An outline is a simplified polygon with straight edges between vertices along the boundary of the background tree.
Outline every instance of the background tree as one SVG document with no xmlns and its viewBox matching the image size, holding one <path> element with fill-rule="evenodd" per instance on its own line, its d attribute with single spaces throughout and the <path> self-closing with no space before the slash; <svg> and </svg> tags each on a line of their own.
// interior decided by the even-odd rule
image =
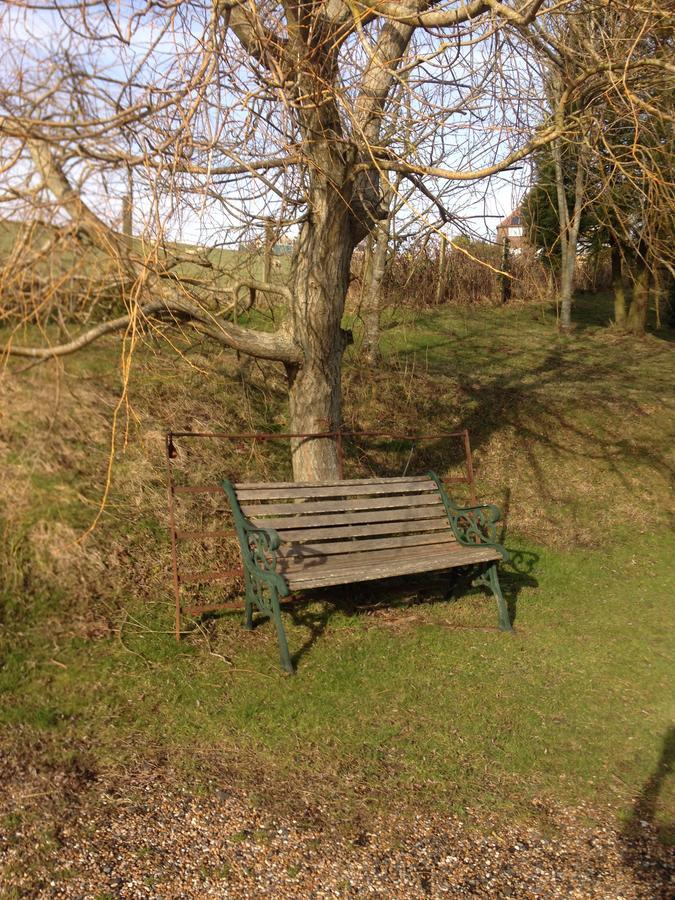
<svg viewBox="0 0 675 900">
<path fill-rule="evenodd" d="M 532 35 L 553 119 L 558 118 L 560 136 L 535 155 L 534 181 L 524 204 L 531 241 L 559 266 L 562 327 L 571 325 L 571 294 L 577 243 L 582 236 L 587 246 L 611 247 L 616 323 L 638 334 L 645 332 L 649 275 L 660 267 L 671 271 L 673 263 L 672 243 L 665 236 L 673 231 L 673 105 L 675 68 L 669 63 L 673 53 L 672 31 L 667 28 L 667 15 L 656 4 L 639 8 L 627 3 L 606 4 L 585 8 L 573 3 L 548 29 L 545 42 L 537 27 Z M 627 312 L 622 269 L 626 263 L 633 276 L 633 300 Z M 562 103 L 561 98 L 583 82 L 574 102 Z"/>
<path fill-rule="evenodd" d="M 72 310 L 87 327 L 74 337 L 38 347 L 7 343 L 7 353 L 42 359 L 70 353 L 113 331 L 122 330 L 127 359 L 144 328 L 154 328 L 170 344 L 168 324 L 258 358 L 280 362 L 288 378 L 290 430 L 315 434 L 337 430 L 341 418 L 340 361 L 351 336 L 341 325 L 353 249 L 386 218 L 382 173 L 405 179 L 434 196 L 443 182 L 472 183 L 508 168 L 570 128 L 564 113 L 588 93 L 579 68 L 556 100 L 554 115 L 532 135 L 526 127 L 494 128 L 516 92 L 524 108 L 533 99 L 535 84 L 519 56 L 530 33 L 544 47 L 568 4 L 528 0 L 510 6 L 495 0 L 434 4 L 421 0 L 356 4 L 336 0 L 275 4 L 227 1 L 172 4 L 152 0 L 143 6 L 68 1 L 45 8 L 5 7 L 0 129 L 5 161 L 2 198 L 8 215 L 21 224 L 4 293 L 8 321 L 44 324 L 47 308 L 59 314 L 64 304 L 52 302 L 67 280 Z M 255 242 L 269 221 L 294 244 L 288 271 L 268 282 L 250 261 L 226 261 L 223 250 L 244 239 Z M 339 467 L 332 439 L 301 439 L 292 442 L 294 477 L 308 480 L 335 477 Z M 278 300 L 269 332 L 241 324 L 240 311 L 273 294 Z M 121 226 L 121 199 L 132 178 L 137 233 L 131 238 Z M 416 114 L 402 139 L 394 127 L 397 90 Z"/>
<path fill-rule="evenodd" d="M 40 357 L 67 353 L 119 327 L 135 333 L 140 319 L 178 320 L 241 352 L 283 363 L 288 379 L 291 430 L 312 433 L 336 430 L 340 422 L 340 362 L 350 338 L 341 325 L 353 249 L 384 216 L 380 171 L 447 179 L 474 179 L 506 167 L 529 152 L 526 142 L 499 158 L 486 137 L 468 141 L 462 167 L 456 170 L 433 164 L 447 156 L 447 142 L 464 130 L 456 114 L 470 115 L 499 91 L 499 71 L 487 88 L 484 68 L 502 28 L 527 28 L 543 2 L 525 2 L 521 10 L 495 2 L 431 7 L 425 3 L 358 5 L 329 1 L 271 6 L 263 3 L 147 4 L 142 11 L 100 3 L 56 4 L 67 38 L 46 68 L 46 52 L 27 42 L 4 56 L 14 84 L 2 96 L 4 115 L 0 125 L 14 178 L 10 191 L 35 210 L 48 196 L 56 205 L 55 221 L 71 223 L 69 237 L 107 256 L 129 310 L 66 343 L 46 348 L 9 346 L 10 353 Z M 210 284 L 184 275 L 186 264 L 213 269 L 213 258 L 168 246 L 166 224 L 174 212 L 214 199 L 227 214 L 253 227 L 263 213 L 298 229 L 287 281 L 283 285 L 240 276 L 208 302 Z M 91 179 L 130 169 L 143 174 L 155 241 L 149 254 L 113 227 L 88 199 Z M 288 309 L 283 321 L 269 334 L 230 321 L 240 288 L 277 294 Z M 385 144 L 389 97 L 399 85 L 405 56 L 405 90 L 413 94 L 416 113 L 415 154 L 394 139 Z M 294 476 L 309 479 L 336 476 L 337 458 L 332 440 L 296 441 L 293 446 Z M 41 14 L 27 12 L 23 27 L 28 31 Z M 111 54 L 117 51 L 121 57 L 110 69 Z M 534 143 L 550 139 L 545 130 Z"/>
<path fill-rule="evenodd" d="M 574 267 L 580 242 L 586 244 L 594 231 L 596 224 L 589 213 L 588 204 L 589 176 L 574 144 L 557 141 L 556 148 L 544 148 L 533 156 L 532 184 L 522 204 L 524 227 L 529 243 L 540 252 L 550 269 L 558 288 L 558 296 L 561 303 L 563 328 L 571 325 L 572 294 L 574 287 Z"/>
</svg>

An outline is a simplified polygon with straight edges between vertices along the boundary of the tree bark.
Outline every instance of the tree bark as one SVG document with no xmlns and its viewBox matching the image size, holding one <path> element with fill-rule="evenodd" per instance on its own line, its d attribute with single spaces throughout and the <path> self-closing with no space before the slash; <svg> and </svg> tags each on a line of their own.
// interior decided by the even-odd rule
<svg viewBox="0 0 675 900">
<path fill-rule="evenodd" d="M 625 287 L 622 270 L 622 258 L 620 246 L 616 240 L 612 238 L 611 257 L 611 273 L 614 304 L 614 318 L 616 326 L 621 329 L 624 329 L 626 325 L 626 306 Z"/>
<path fill-rule="evenodd" d="M 273 232 L 273 227 L 272 222 L 265 222 L 264 235 L 263 270 L 263 281 L 271 281 L 272 257 L 272 250 L 274 237 Z"/>
<path fill-rule="evenodd" d="M 344 191 L 336 190 L 337 174 L 333 182 L 317 177 L 309 206 L 312 212 L 304 224 L 295 248 L 291 273 L 291 290 L 293 298 L 291 312 L 293 338 L 301 351 L 303 363 L 287 365 L 289 395 L 290 431 L 296 434 L 334 433 L 340 428 L 341 390 L 341 363 L 344 350 L 352 336 L 342 330 L 341 323 L 349 281 L 350 263 L 355 244 Z M 335 440 L 329 437 L 311 440 L 304 438 L 291 439 L 291 448 L 294 479 L 300 481 L 330 480 L 340 477 L 340 464 Z"/>
<path fill-rule="evenodd" d="M 575 257 L 573 252 L 569 245 L 566 245 L 564 251 L 561 247 L 561 255 L 562 259 L 561 266 L 560 295 L 561 316 L 560 323 L 563 330 L 569 330 L 572 326 L 572 319 L 571 315 L 572 307 L 572 299 L 574 283 L 574 269 Z"/>
<path fill-rule="evenodd" d="M 442 234 L 439 251 L 439 255 L 437 279 L 434 302 L 435 306 L 439 306 L 445 301 L 447 286 L 447 238 Z"/>
<path fill-rule="evenodd" d="M 125 236 L 131 238 L 133 231 L 132 206 L 132 199 L 131 194 L 125 194 L 122 199 L 122 232 Z"/>
<path fill-rule="evenodd" d="M 649 268 L 644 258 L 638 257 L 636 265 L 636 271 L 634 276 L 632 300 L 628 314 L 628 331 L 637 336 L 644 335 L 647 321 L 649 294 L 649 283 L 650 273 Z"/>
<path fill-rule="evenodd" d="M 504 274 L 500 276 L 501 282 L 501 301 L 503 305 L 507 303 L 511 300 L 512 284 L 510 276 L 509 278 L 510 268 L 510 260 L 509 241 L 508 236 L 504 236 L 502 246 L 502 252 L 501 267 Z"/>
<path fill-rule="evenodd" d="M 372 366 L 376 364 L 380 357 L 379 341 L 380 337 L 380 319 L 382 286 L 386 269 L 387 254 L 389 239 L 389 220 L 378 227 L 371 259 L 371 265 L 365 299 L 364 320 L 364 350 L 366 362 Z"/>
<path fill-rule="evenodd" d="M 561 305 L 561 316 L 560 325 L 564 331 L 572 328 L 572 298 L 574 287 L 574 275 L 577 251 L 577 245 L 580 226 L 586 173 L 584 154 L 580 151 L 576 163 L 574 191 L 574 206 L 570 217 L 565 187 L 560 141 L 554 141 L 551 146 L 555 169 L 557 201 L 560 227 L 561 274 L 560 301 Z"/>
<path fill-rule="evenodd" d="M 661 328 L 662 324 L 662 319 L 661 312 L 665 304 L 667 297 L 666 291 L 665 272 L 656 266 L 652 271 L 651 284 L 651 294 L 653 298 L 653 302 L 655 317 L 655 326 L 657 330 Z"/>
<path fill-rule="evenodd" d="M 383 202 L 387 212 L 386 218 L 379 222 L 369 240 L 367 257 L 369 265 L 366 271 L 367 277 L 363 318 L 364 324 L 364 351 L 366 362 L 373 367 L 380 360 L 380 321 L 383 297 L 383 286 L 387 263 L 387 256 L 394 227 L 400 177 L 396 178 L 393 186 L 387 177 L 383 176 L 381 182 Z"/>
</svg>

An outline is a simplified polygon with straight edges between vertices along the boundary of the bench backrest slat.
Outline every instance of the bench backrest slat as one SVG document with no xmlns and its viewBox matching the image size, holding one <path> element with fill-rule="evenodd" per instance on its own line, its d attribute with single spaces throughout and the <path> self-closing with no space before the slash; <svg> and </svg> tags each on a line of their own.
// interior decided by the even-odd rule
<svg viewBox="0 0 675 900">
<path fill-rule="evenodd" d="M 352 486 L 375 486 L 379 485 L 392 486 L 399 484 L 409 485 L 418 482 L 428 482 L 429 480 L 426 475 L 417 476 L 408 475 L 406 476 L 349 479 L 328 481 L 306 482 L 254 482 L 237 484 L 236 487 L 261 492 L 265 494 L 270 490 L 280 488 L 297 488 L 338 487 L 342 489 Z"/>
<path fill-rule="evenodd" d="M 421 507 L 407 507 L 396 509 L 374 509 L 357 512 L 344 512 L 340 513 L 299 515 L 270 518 L 256 517 L 251 520 L 258 526 L 272 528 L 281 533 L 290 529 L 313 528 L 328 526 L 335 526 L 390 522 L 413 521 L 443 517 L 445 511 L 440 503 Z"/>
<path fill-rule="evenodd" d="M 373 497 L 367 495 L 347 498 L 333 498 L 313 501 L 305 499 L 298 501 L 297 498 L 281 502 L 269 503 L 246 501 L 240 503 L 243 513 L 251 519 L 263 516 L 288 516 L 302 514 L 328 513 L 346 511 L 356 511 L 372 509 L 400 508 L 436 505 L 440 502 L 437 494 L 429 493 L 407 495 L 380 495 Z"/>
<path fill-rule="evenodd" d="M 455 543 L 454 535 L 449 531 L 430 532 L 380 537 L 375 537 L 371 539 L 325 541 L 314 543 L 310 540 L 308 543 L 290 543 L 282 545 L 279 553 L 282 558 L 308 557 L 312 556 L 355 553 L 412 547 L 424 548 L 430 545 Z"/>
<path fill-rule="evenodd" d="M 454 539 L 437 485 L 427 476 L 406 477 L 295 484 L 236 484 L 235 489 L 243 512 L 255 526 L 276 529 L 281 539 L 280 555 L 290 558 L 337 553 L 358 553 L 368 549 L 384 550 L 399 547 L 422 547 L 431 543 L 451 543 Z"/>
<path fill-rule="evenodd" d="M 367 537 L 371 535 L 386 535 L 435 531 L 449 529 L 447 518 L 442 519 L 424 520 L 420 521 L 344 526 L 335 526 L 315 529 L 310 532 L 306 529 L 288 530 L 279 531 L 280 538 L 285 542 L 294 541 L 303 542 L 309 540 L 315 541 L 322 540 L 330 541 L 350 537 Z"/>
<path fill-rule="evenodd" d="M 421 479 L 404 481 L 396 479 L 394 484 L 381 480 L 375 483 L 363 482 L 347 486 L 343 481 L 330 484 L 304 484 L 282 486 L 276 485 L 260 489 L 260 486 L 248 484 L 234 485 L 239 502 L 279 499 L 365 496 L 401 494 L 417 492 L 422 493 L 438 492 L 436 485 L 428 479 Z"/>
</svg>

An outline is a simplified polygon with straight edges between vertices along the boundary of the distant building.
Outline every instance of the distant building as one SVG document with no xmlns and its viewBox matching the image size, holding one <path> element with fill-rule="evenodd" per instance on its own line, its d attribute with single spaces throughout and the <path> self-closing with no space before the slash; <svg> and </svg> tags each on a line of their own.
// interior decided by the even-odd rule
<svg viewBox="0 0 675 900">
<path fill-rule="evenodd" d="M 501 221 L 497 227 L 497 241 L 500 245 L 507 236 L 512 250 L 520 250 L 528 244 L 524 233 L 522 212 L 519 207 Z"/>
<path fill-rule="evenodd" d="M 272 254 L 277 256 L 284 255 L 288 255 L 293 253 L 295 241 L 287 239 L 281 239 L 272 246 Z"/>
</svg>

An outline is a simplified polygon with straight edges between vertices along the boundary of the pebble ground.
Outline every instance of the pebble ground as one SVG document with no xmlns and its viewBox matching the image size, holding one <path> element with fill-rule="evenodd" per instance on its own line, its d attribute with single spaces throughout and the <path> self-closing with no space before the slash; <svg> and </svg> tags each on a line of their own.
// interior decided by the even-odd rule
<svg viewBox="0 0 675 900">
<path fill-rule="evenodd" d="M 82 773 L 13 772 L 7 780 L 0 825 L 0 896 L 54 898 L 403 898 L 449 897 L 602 898 L 655 898 L 675 896 L 672 852 L 660 841 L 653 823 L 636 821 L 622 830 L 608 811 L 606 827 L 586 809 L 539 809 L 545 829 L 493 823 L 482 816 L 461 818 L 438 815 L 369 814 L 367 828 L 330 824 L 330 800 L 287 818 L 261 810 L 242 790 L 215 785 L 197 793 L 173 789 L 160 773 L 148 779 L 118 778 L 109 781 Z"/>
</svg>

